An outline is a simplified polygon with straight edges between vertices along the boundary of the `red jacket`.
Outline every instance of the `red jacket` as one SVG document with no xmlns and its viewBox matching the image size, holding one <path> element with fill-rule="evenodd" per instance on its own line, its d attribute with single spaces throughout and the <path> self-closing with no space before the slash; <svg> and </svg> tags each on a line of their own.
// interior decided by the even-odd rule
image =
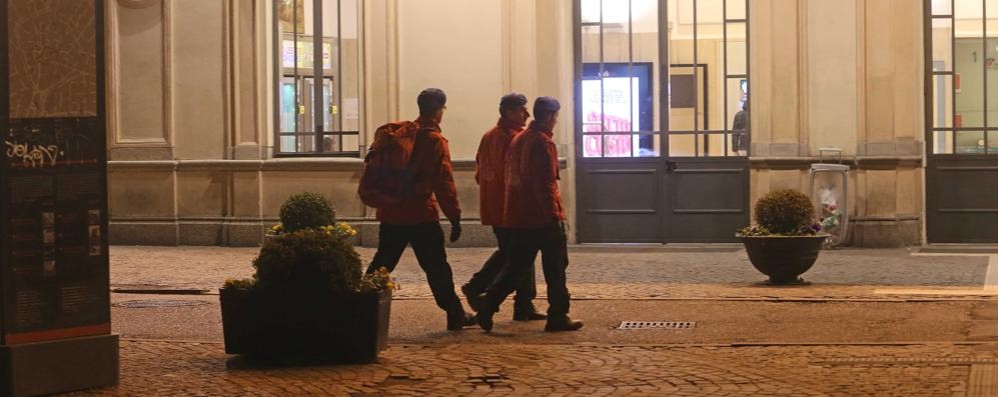
<svg viewBox="0 0 998 397">
<path fill-rule="evenodd" d="M 438 208 L 438 204 L 448 219 L 458 220 L 462 217 L 454 181 L 448 142 L 442 135 L 439 125 L 432 121 L 419 118 L 410 130 L 402 133 L 415 134 L 415 142 L 410 158 L 410 166 L 413 171 L 415 197 L 397 206 L 389 208 L 381 208 L 377 210 L 377 219 L 383 223 L 401 225 L 412 225 L 439 221 L 440 217 Z"/>
<path fill-rule="evenodd" d="M 523 130 L 517 126 L 512 126 L 500 120 L 497 125 L 485 134 L 482 139 L 476 157 L 476 181 L 479 185 L 479 190 L 481 222 L 484 225 L 502 227 L 505 207 L 507 154 L 512 139 Z"/>
<path fill-rule="evenodd" d="M 504 218 L 505 226 L 511 228 L 542 228 L 565 218 L 558 185 L 559 174 L 557 150 L 551 132 L 540 132 L 532 122 L 526 131 L 516 136 L 510 144 L 506 177 L 506 202 Z"/>
</svg>

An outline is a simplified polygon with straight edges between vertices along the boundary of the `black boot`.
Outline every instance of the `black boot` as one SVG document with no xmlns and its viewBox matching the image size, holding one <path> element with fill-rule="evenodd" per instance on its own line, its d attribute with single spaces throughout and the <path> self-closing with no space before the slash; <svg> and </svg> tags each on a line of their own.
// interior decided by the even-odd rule
<svg viewBox="0 0 998 397">
<path fill-rule="evenodd" d="M 575 331 L 580 330 L 583 326 L 582 321 L 572 320 L 567 316 L 549 317 L 545 327 L 545 332 Z"/>
<path fill-rule="evenodd" d="M 459 311 L 461 312 L 455 311 L 448 313 L 447 324 L 447 329 L 452 331 L 462 330 L 466 326 L 474 325 L 476 322 L 476 316 L 465 312 L 463 310 Z"/>
<path fill-rule="evenodd" d="M 461 288 L 462 293 L 464 294 L 469 305 L 474 311 L 479 312 L 482 310 L 482 300 L 478 296 L 482 291 L 477 291 L 473 289 L 471 283 L 466 283 Z"/>
<path fill-rule="evenodd" d="M 476 319 L 479 326 L 488 333 L 492 330 L 494 325 L 493 318 L 495 311 L 488 308 L 483 308 L 486 310 L 479 311 L 476 316 Z M 487 302 L 487 296 L 484 294 L 480 294 L 475 297 L 480 302 Z"/>
<path fill-rule="evenodd" d="M 548 318 L 546 314 L 537 311 L 531 302 L 524 304 L 518 304 L 514 306 L 513 321 L 536 321 L 545 320 Z"/>
</svg>

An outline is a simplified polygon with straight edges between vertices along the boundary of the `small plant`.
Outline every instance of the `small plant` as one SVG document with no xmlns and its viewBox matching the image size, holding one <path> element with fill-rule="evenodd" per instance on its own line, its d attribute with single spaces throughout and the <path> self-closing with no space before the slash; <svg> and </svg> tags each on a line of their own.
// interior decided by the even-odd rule
<svg viewBox="0 0 998 397">
<path fill-rule="evenodd" d="M 808 196 L 796 190 L 789 189 L 773 191 L 767 194 L 758 201 L 755 207 L 755 216 L 757 224 L 741 229 L 737 235 L 748 237 L 773 235 L 788 236 L 814 235 L 821 231 L 821 225 L 815 222 L 814 208 Z"/>
<path fill-rule="evenodd" d="M 223 288 L 230 289 L 234 289 L 249 290 L 254 288 L 257 283 L 256 279 L 250 278 L 245 279 L 227 279 L 224 284 Z"/>
<path fill-rule="evenodd" d="M 362 279 L 360 291 L 365 292 L 389 290 L 394 290 L 398 287 L 390 273 L 385 267 L 382 267 L 373 273 L 367 274 Z"/>
<path fill-rule="evenodd" d="M 290 197 L 282 206 L 280 210 L 281 227 L 282 231 L 291 233 L 306 229 L 317 229 L 323 226 L 331 225 L 335 225 L 335 212 L 331 204 L 322 196 L 318 194 L 309 192 L 304 192 Z"/>
<path fill-rule="evenodd" d="M 748 237 L 755 237 L 768 236 L 773 234 L 763 227 L 758 225 L 752 225 L 739 230 L 738 235 Z"/>
</svg>

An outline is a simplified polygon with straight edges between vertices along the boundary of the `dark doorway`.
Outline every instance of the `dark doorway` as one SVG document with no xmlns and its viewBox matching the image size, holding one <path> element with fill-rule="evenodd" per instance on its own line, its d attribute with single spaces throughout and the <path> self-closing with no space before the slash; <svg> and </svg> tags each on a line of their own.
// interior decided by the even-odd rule
<svg viewBox="0 0 998 397">
<path fill-rule="evenodd" d="M 575 10 L 576 32 L 576 153 L 577 166 L 578 240 L 583 243 L 705 243 L 734 241 L 735 230 L 749 223 L 748 98 L 748 1 L 744 0 L 577 0 Z"/>
<path fill-rule="evenodd" d="M 998 8 L 992 1 L 978 0 L 931 1 L 925 0 L 925 97 L 927 166 L 926 171 L 926 222 L 928 243 L 998 243 L 998 38 L 994 37 L 998 31 L 984 23 L 998 13 Z"/>
</svg>

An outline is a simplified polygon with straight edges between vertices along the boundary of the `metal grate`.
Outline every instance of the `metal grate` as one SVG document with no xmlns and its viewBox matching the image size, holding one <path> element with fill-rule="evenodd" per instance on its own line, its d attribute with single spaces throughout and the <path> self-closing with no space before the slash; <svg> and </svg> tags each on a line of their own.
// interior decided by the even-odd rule
<svg viewBox="0 0 998 397">
<path fill-rule="evenodd" d="M 209 302 L 196 300 L 130 300 L 132 301 L 127 301 L 116 303 L 113 306 L 124 308 L 156 308 L 179 307 L 189 307 L 206 305 L 210 304 Z"/>
<path fill-rule="evenodd" d="M 998 359 L 994 358 L 981 358 L 943 357 L 939 358 L 935 357 L 923 358 L 895 357 L 864 357 L 862 358 L 833 358 L 811 361 L 810 363 L 814 365 L 874 365 L 897 366 L 926 365 L 940 364 L 955 365 L 998 365 Z"/>
<path fill-rule="evenodd" d="M 624 321 L 617 329 L 624 330 L 655 329 L 666 329 L 673 330 L 692 329 L 696 327 L 696 322 L 664 322 L 660 321 L 654 322 L 630 321 Z"/>
</svg>

